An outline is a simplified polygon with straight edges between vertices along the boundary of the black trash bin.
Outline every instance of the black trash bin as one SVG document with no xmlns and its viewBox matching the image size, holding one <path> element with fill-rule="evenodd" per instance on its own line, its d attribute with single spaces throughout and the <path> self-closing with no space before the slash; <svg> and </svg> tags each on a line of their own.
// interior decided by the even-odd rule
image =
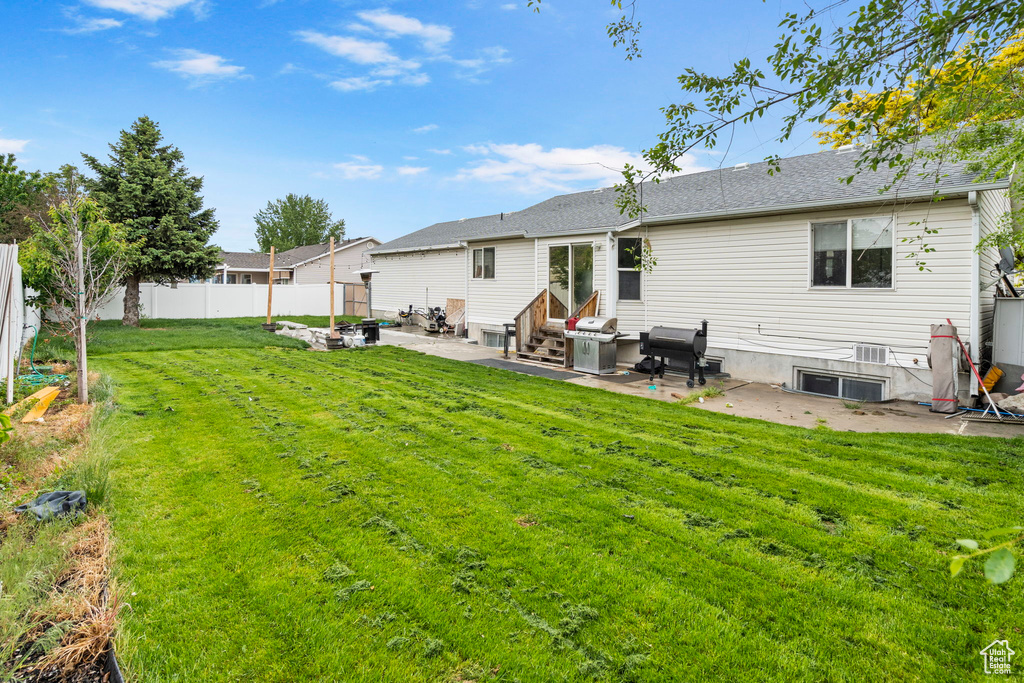
<svg viewBox="0 0 1024 683">
<path fill-rule="evenodd" d="M 366 344 L 371 345 L 375 344 L 379 341 L 380 337 L 379 323 L 374 318 L 362 319 L 360 326 Z"/>
</svg>

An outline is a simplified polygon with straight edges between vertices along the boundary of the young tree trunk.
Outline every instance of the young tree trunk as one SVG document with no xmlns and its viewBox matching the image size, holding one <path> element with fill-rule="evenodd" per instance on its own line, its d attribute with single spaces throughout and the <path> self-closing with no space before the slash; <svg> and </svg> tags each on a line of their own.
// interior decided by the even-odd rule
<svg viewBox="0 0 1024 683">
<path fill-rule="evenodd" d="M 88 393 L 88 374 L 86 340 L 85 297 L 85 278 L 83 256 L 83 236 L 81 230 L 78 230 L 76 239 L 77 283 L 76 311 L 77 315 L 76 346 L 78 402 L 82 404 L 87 404 L 89 400 Z"/>
<path fill-rule="evenodd" d="M 124 312 L 122 321 L 122 325 L 138 327 L 140 315 L 139 311 L 140 289 L 140 277 L 133 275 L 129 275 L 126 279 L 125 284 L 124 307 Z"/>
</svg>

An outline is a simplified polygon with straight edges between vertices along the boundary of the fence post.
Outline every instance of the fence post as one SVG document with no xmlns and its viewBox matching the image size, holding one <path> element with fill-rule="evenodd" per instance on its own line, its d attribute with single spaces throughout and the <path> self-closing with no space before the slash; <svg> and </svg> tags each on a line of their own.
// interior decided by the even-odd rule
<svg viewBox="0 0 1024 683">
<path fill-rule="evenodd" d="M 203 284 L 205 288 L 204 295 L 204 319 L 210 318 L 210 313 L 211 285 L 210 281 Z"/>
</svg>

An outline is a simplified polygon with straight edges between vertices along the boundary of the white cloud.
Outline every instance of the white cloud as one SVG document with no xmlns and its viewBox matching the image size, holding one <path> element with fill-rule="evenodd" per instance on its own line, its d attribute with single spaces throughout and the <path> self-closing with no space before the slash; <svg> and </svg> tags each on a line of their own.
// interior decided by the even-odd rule
<svg viewBox="0 0 1024 683">
<path fill-rule="evenodd" d="M 403 159 L 407 161 L 415 161 L 419 159 L 419 157 L 415 156 L 403 156 Z"/>
<path fill-rule="evenodd" d="M 457 67 L 456 76 L 475 82 L 480 82 L 477 77 L 497 65 L 506 64 L 513 62 L 508 56 L 508 50 L 500 46 L 491 46 L 477 51 L 477 56 L 473 58 L 458 59 L 447 55 L 441 55 L 436 59 L 451 63 Z"/>
<path fill-rule="evenodd" d="M 84 0 L 91 6 L 126 13 L 146 20 L 155 21 L 172 15 L 180 8 L 189 7 L 197 16 L 201 16 L 205 11 L 205 0 Z"/>
<path fill-rule="evenodd" d="M 365 162 L 370 161 L 365 157 L 353 155 L 354 161 L 342 162 L 332 165 L 341 175 L 345 180 L 374 179 L 379 178 L 384 170 L 383 166 Z"/>
<path fill-rule="evenodd" d="M 398 63 L 402 61 L 392 52 L 387 42 L 366 40 L 345 36 L 333 36 L 313 31 L 300 31 L 296 34 L 305 42 L 320 48 L 330 54 L 344 58 L 356 63 L 369 65 Z"/>
<path fill-rule="evenodd" d="M 456 77 L 478 82 L 476 77 L 496 65 L 511 62 L 504 47 L 497 46 L 481 49 L 473 58 L 455 59 L 446 50 L 454 35 L 450 26 L 425 23 L 415 18 L 397 14 L 385 9 L 357 11 L 359 22 L 348 23 L 346 31 L 363 35 L 333 35 L 311 30 L 296 31 L 294 35 L 300 40 L 366 69 L 329 82 L 331 86 L 340 91 L 349 92 L 393 85 L 423 86 L 431 82 L 431 77 L 423 68 L 425 64 L 446 63 L 453 64 Z M 410 38 L 418 41 L 421 48 L 418 55 L 404 56 L 396 46 L 400 38 Z"/>
<path fill-rule="evenodd" d="M 425 24 L 419 20 L 414 18 L 392 13 L 384 9 L 357 12 L 357 16 L 365 22 L 382 31 L 388 36 L 411 36 L 420 39 L 424 48 L 434 52 L 442 50 L 452 40 L 453 32 L 449 27 L 435 24 Z"/>
<path fill-rule="evenodd" d="M 414 128 L 412 132 L 420 134 L 430 132 L 439 128 L 438 124 L 431 123 L 415 128 Z"/>
<path fill-rule="evenodd" d="M 398 166 L 397 169 L 398 174 L 404 176 L 413 176 L 418 175 L 425 172 L 429 170 L 429 167 L 402 166 Z"/>
<path fill-rule="evenodd" d="M 0 137 L 0 154 L 19 154 L 23 152 L 25 147 L 31 140 L 5 139 Z"/>
<path fill-rule="evenodd" d="M 510 11 L 518 9 L 518 5 L 514 3 L 507 3 L 501 5 L 501 9 L 506 11 Z"/>
<path fill-rule="evenodd" d="M 434 154 L 443 155 L 451 155 L 452 151 L 449 149 L 441 149 L 431 148 L 426 150 Z"/>
<path fill-rule="evenodd" d="M 390 85 L 392 81 L 385 79 L 373 79 L 366 77 L 350 77 L 334 80 L 329 83 L 330 87 L 343 92 L 353 92 L 362 90 L 369 91 L 383 85 Z"/>
<path fill-rule="evenodd" d="M 425 73 L 419 72 L 406 75 L 401 78 L 400 82 L 406 85 L 417 86 L 425 85 L 431 81 L 430 76 Z"/>
<path fill-rule="evenodd" d="M 62 32 L 70 35 L 79 34 L 92 33 L 117 28 L 122 26 L 123 22 L 118 20 L 107 18 L 87 18 L 69 14 L 69 18 L 76 22 L 76 26 L 70 28 L 62 29 Z"/>
<path fill-rule="evenodd" d="M 221 79 L 240 78 L 248 77 L 243 72 L 245 67 L 228 64 L 224 58 L 219 56 L 200 52 L 192 49 L 175 50 L 176 59 L 154 62 L 153 66 L 171 71 L 191 80 L 197 84 Z"/>
<path fill-rule="evenodd" d="M 505 183 L 522 192 L 533 193 L 552 190 L 566 192 L 585 187 L 607 186 L 622 181 L 621 171 L 627 162 L 642 170 L 647 166 L 641 155 L 610 145 L 597 145 L 586 148 L 553 148 L 545 150 L 540 144 L 489 144 L 483 145 L 471 145 L 464 148 L 467 152 L 488 157 L 459 170 L 454 178 L 463 181 L 471 180 L 493 183 Z M 686 155 L 679 163 L 685 173 L 703 170 L 692 155 Z"/>
</svg>

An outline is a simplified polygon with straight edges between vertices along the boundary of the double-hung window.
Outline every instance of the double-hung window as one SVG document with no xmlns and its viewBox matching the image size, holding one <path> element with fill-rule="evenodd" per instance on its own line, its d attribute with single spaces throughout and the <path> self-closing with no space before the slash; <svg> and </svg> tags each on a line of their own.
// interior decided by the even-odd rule
<svg viewBox="0 0 1024 683">
<path fill-rule="evenodd" d="M 894 248 L 893 223 L 891 217 L 873 217 L 836 221 L 811 223 L 811 286 L 816 287 L 840 287 L 888 289 L 893 287 L 893 258 Z"/>
<path fill-rule="evenodd" d="M 495 275 L 495 248 L 490 247 L 486 248 L 478 248 L 473 250 L 473 279 L 494 279 Z"/>
<path fill-rule="evenodd" d="M 641 271 L 637 268 L 641 262 L 641 254 L 642 242 L 640 238 L 618 238 L 617 245 L 618 293 L 618 301 L 641 301 Z"/>
</svg>

